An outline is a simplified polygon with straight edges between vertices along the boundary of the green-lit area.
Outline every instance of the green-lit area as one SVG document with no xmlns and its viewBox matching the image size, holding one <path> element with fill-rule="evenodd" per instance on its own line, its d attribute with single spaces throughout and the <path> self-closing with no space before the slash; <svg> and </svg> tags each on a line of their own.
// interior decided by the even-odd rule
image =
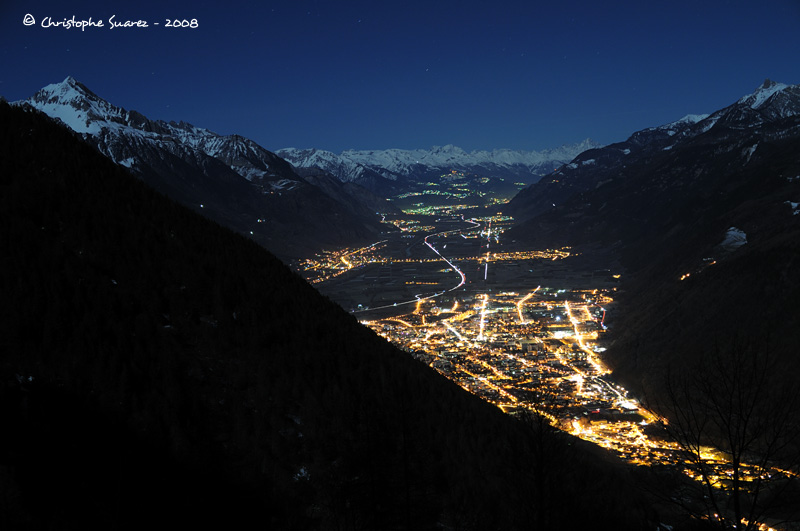
<svg viewBox="0 0 800 531">
<path fill-rule="evenodd" d="M 428 177 L 423 181 L 410 185 L 410 190 L 389 199 L 406 214 L 415 215 L 430 215 L 453 214 L 478 208 L 485 208 L 506 203 L 516 194 L 519 188 L 519 183 L 510 183 L 499 177 L 473 174 L 452 169 L 450 172 L 433 177 Z"/>
</svg>

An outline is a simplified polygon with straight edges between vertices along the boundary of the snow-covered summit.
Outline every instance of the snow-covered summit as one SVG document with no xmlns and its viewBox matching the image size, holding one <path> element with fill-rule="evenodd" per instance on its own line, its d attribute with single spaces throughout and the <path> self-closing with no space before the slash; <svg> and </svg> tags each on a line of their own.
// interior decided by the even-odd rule
<svg viewBox="0 0 800 531">
<path fill-rule="evenodd" d="M 678 120 L 660 126 L 648 128 L 634 134 L 632 138 L 640 137 L 644 134 L 655 132 L 674 137 L 669 145 L 662 148 L 666 150 L 672 149 L 675 142 L 691 138 L 707 132 L 719 124 L 736 127 L 758 127 L 764 124 L 785 118 L 800 115 L 800 85 L 789 85 L 767 80 L 752 93 L 742 97 L 734 103 L 711 114 L 689 114 Z"/>
<path fill-rule="evenodd" d="M 76 79 L 70 76 L 61 82 L 45 86 L 30 98 L 15 104 L 27 104 L 54 118 L 58 118 L 74 131 L 91 135 L 98 135 L 101 131 L 126 129 L 128 133 L 135 130 L 141 135 L 154 137 L 162 135 L 193 133 L 197 135 L 217 135 L 209 130 L 194 127 L 190 124 L 150 120 L 140 113 L 116 106 L 101 98 Z"/>
<path fill-rule="evenodd" d="M 62 82 L 45 86 L 30 98 L 27 103 L 54 118 L 58 118 L 77 133 L 97 134 L 102 128 L 104 123 L 119 123 L 124 121 L 125 110 L 112 105 L 100 98 L 79 81 L 70 76 Z"/>
<path fill-rule="evenodd" d="M 741 98 L 738 103 L 747 105 L 754 109 L 758 109 L 774 95 L 790 87 L 791 86 L 766 79 L 762 85 L 756 89 L 756 91 Z"/>
<path fill-rule="evenodd" d="M 734 124 L 752 126 L 800 115 L 800 85 L 789 85 L 767 80 L 752 93 L 744 96 L 735 103 L 710 115 L 704 122 L 703 131 L 706 131 L 718 123 Z"/>
</svg>

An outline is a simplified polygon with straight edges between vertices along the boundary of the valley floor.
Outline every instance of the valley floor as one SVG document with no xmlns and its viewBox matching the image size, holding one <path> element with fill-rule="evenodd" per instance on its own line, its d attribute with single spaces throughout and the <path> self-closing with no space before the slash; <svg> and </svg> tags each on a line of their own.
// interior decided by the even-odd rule
<svg viewBox="0 0 800 531">
<path fill-rule="evenodd" d="M 390 220 L 403 230 L 371 245 L 322 255 L 303 263 L 303 273 L 316 287 L 358 317 L 361 322 L 465 389 L 513 415 L 528 410 L 547 418 L 556 427 L 608 450 L 630 464 L 671 469 L 699 481 L 684 450 L 668 436 L 662 420 L 614 381 L 603 359 L 603 339 L 620 275 L 609 255 L 607 268 L 597 264 L 603 253 L 582 254 L 573 249 L 521 249 L 502 238 L 503 229 L 513 221 L 508 216 L 456 217 L 432 216 Z M 704 448 L 705 458 L 718 482 L 731 475 L 731 463 L 715 448 Z M 756 480 L 762 469 L 745 463 L 739 471 L 746 480 Z"/>
</svg>

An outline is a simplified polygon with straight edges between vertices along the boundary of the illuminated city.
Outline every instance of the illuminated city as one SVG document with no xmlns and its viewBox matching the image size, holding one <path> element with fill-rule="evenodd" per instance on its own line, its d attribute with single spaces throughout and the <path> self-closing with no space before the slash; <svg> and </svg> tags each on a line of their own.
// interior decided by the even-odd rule
<svg viewBox="0 0 800 531">
<path fill-rule="evenodd" d="M 489 282 L 489 266 L 517 267 L 528 262 L 556 262 L 571 256 L 568 249 L 500 252 L 499 234 L 511 218 L 502 215 L 471 219 L 459 217 L 437 220 L 438 227 L 458 226 L 435 232 L 413 220 L 395 220 L 391 223 L 401 228 L 400 241 L 409 233 L 421 241 L 418 251 L 428 251 L 425 257 L 410 252 L 397 257 L 388 238 L 365 247 L 323 254 L 302 264 L 304 274 L 314 283 L 323 283 L 347 272 L 379 270 L 364 277 L 379 280 L 383 269 L 411 277 L 401 280 L 394 278 L 394 285 L 407 291 L 405 300 L 378 299 L 378 305 L 353 305 L 363 323 L 473 393 L 510 413 L 525 408 L 543 413 L 561 428 L 617 452 L 633 462 L 670 459 L 673 446 L 665 442 L 657 443 L 647 437 L 642 430 L 655 419 L 620 387 L 603 378 L 609 373 L 598 354 L 604 350 L 595 343 L 604 329 L 605 306 L 612 302 L 613 287 L 589 289 L 555 289 L 538 285 L 524 291 L 494 291 Z M 371 317 L 382 310 L 395 310 L 394 315 L 375 319 Z M 450 249 L 458 245 L 457 258 L 447 258 L 448 244 Z M 468 283 L 466 271 L 475 270 L 478 279 Z M 603 284 L 614 283 L 614 275 L 605 274 Z M 396 314 L 397 307 L 406 308 L 405 313 Z"/>
<path fill-rule="evenodd" d="M 667 466 L 699 481 L 703 480 L 677 443 L 670 440 L 664 427 L 665 419 L 660 419 L 609 377 L 610 371 L 602 359 L 602 341 L 620 274 L 610 269 L 589 269 L 570 248 L 524 250 L 505 243 L 501 235 L 514 220 L 499 213 L 473 217 L 476 206 L 442 205 L 432 209 L 413 204 L 402 216 L 384 216 L 384 223 L 399 229 L 369 246 L 323 253 L 298 265 L 303 275 L 360 319 L 362 323 L 473 394 L 512 414 L 527 410 L 545 416 L 553 426 L 609 450 L 632 465 Z M 732 472 L 725 456 L 713 448 L 702 449 L 705 464 L 714 468 L 709 480 L 714 487 L 724 487 Z M 741 463 L 744 481 L 752 481 L 777 470 Z"/>
</svg>

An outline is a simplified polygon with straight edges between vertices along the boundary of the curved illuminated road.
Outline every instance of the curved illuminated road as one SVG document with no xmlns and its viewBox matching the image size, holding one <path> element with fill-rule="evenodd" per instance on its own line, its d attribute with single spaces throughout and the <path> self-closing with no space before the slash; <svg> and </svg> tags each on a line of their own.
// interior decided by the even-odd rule
<svg viewBox="0 0 800 531">
<path fill-rule="evenodd" d="M 424 238 L 424 243 L 456 273 L 458 274 L 460 280 L 458 284 L 450 288 L 429 295 L 417 294 L 414 299 L 406 301 L 389 304 L 377 307 L 372 307 L 359 310 L 355 310 L 351 313 L 359 313 L 389 308 L 397 307 L 409 304 L 416 304 L 422 301 L 429 300 L 451 291 L 458 289 L 466 283 L 466 277 L 462 270 L 449 259 L 444 256 L 436 247 L 428 241 L 429 238 L 436 237 L 448 234 L 459 234 L 467 230 L 473 230 L 482 225 L 472 220 L 464 220 L 465 222 L 474 224 L 474 226 L 460 229 L 448 230 L 430 234 Z"/>
</svg>

